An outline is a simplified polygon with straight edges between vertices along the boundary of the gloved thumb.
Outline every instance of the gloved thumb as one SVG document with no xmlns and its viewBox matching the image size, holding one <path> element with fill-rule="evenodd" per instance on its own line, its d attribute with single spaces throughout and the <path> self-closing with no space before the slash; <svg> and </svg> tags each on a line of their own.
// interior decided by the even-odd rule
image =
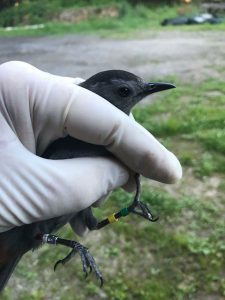
<svg viewBox="0 0 225 300">
<path fill-rule="evenodd" d="M 6 149 L 1 152 L 1 180 L 0 203 L 1 208 L 0 215 L 0 232 L 8 230 L 13 227 L 48 219 L 55 217 L 78 212 L 90 206 L 96 201 L 107 194 L 112 190 L 125 184 L 129 176 L 127 170 L 117 160 L 110 158 L 79 158 L 64 160 L 49 160 L 41 158 L 28 151 L 16 138 L 10 142 L 5 144 Z"/>
</svg>

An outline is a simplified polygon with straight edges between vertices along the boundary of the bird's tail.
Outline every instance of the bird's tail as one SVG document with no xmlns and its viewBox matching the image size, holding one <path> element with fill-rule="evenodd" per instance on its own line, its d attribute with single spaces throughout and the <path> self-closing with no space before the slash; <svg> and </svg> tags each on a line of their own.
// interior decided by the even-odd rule
<svg viewBox="0 0 225 300">
<path fill-rule="evenodd" d="M 4 265 L 2 267 L 0 264 L 0 294 L 1 294 L 9 279 L 13 272 L 21 257 L 21 255 L 20 255 L 13 258 L 8 262 Z"/>
</svg>

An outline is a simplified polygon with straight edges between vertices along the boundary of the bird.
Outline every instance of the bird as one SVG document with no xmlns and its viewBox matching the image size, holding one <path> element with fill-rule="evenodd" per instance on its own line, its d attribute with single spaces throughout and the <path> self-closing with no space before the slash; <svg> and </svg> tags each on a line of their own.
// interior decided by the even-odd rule
<svg viewBox="0 0 225 300">
<path fill-rule="evenodd" d="M 72 248 L 72 250 L 66 257 L 55 264 L 55 269 L 59 263 L 63 264 L 69 261 L 74 254 L 78 252 L 81 258 L 84 274 L 88 274 L 87 269 L 94 270 L 96 276 L 103 285 L 103 277 L 88 249 L 76 241 L 71 241 L 60 238 L 52 234 L 69 222 L 73 228 L 77 218 L 82 218 L 87 227 L 91 230 L 96 229 L 96 219 L 92 213 L 91 207 L 90 207 L 79 212 L 29 224 L 25 224 L 11 229 L 5 232 L 0 233 L 0 293 L 2 292 L 19 261 L 25 253 L 41 246 L 43 242 L 51 244 L 61 244 Z M 107 70 L 95 74 L 78 85 L 97 94 L 128 115 L 130 114 L 132 108 L 141 100 L 148 95 L 175 87 L 173 84 L 161 82 L 146 82 L 141 78 L 129 72 L 122 70 Z M 105 147 L 84 142 L 69 136 L 67 136 L 52 142 L 40 156 L 47 159 L 65 159 L 83 157 L 113 156 Z"/>
</svg>

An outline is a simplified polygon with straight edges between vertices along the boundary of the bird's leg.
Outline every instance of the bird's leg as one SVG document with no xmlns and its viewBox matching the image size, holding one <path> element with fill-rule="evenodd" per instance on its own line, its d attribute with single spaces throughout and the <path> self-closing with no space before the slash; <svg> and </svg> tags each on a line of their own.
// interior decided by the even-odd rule
<svg viewBox="0 0 225 300">
<path fill-rule="evenodd" d="M 133 213 L 141 216 L 152 222 L 154 222 L 158 220 L 158 217 L 154 217 L 148 205 L 140 201 L 141 190 L 140 175 L 141 174 L 135 174 L 136 190 L 136 192 L 133 203 L 128 207 L 128 210 Z"/>
<path fill-rule="evenodd" d="M 124 217 L 132 213 L 139 215 L 152 222 L 158 221 L 158 217 L 154 217 L 154 216 L 151 211 L 147 204 L 146 204 L 141 201 L 140 202 L 141 189 L 140 176 L 139 174 L 135 174 L 136 189 L 136 193 L 133 201 L 131 205 L 122 209 L 116 213 L 114 213 L 107 218 L 97 223 L 97 225 L 95 229 L 100 229 L 111 223 L 118 221 L 119 218 Z"/>
<path fill-rule="evenodd" d="M 55 235 L 48 234 L 44 234 L 42 235 L 38 235 L 37 238 L 38 239 L 42 241 L 42 243 L 46 243 L 56 245 L 63 245 L 72 248 L 71 252 L 64 258 L 56 262 L 54 269 L 55 271 L 59 264 L 63 264 L 63 265 L 69 261 L 74 255 L 78 253 L 80 255 L 82 263 L 83 269 L 84 274 L 85 272 L 85 279 L 88 275 L 88 268 L 90 269 L 90 273 L 93 269 L 98 280 L 100 280 L 100 285 L 102 288 L 103 282 L 103 278 L 101 273 L 98 268 L 96 263 L 93 257 L 90 253 L 88 249 L 79 243 L 75 241 L 64 239 L 62 239 Z"/>
</svg>

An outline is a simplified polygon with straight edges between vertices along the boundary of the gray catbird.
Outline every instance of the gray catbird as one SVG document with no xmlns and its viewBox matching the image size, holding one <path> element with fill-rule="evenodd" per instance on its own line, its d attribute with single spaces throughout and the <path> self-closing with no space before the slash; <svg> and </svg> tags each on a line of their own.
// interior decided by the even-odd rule
<svg viewBox="0 0 225 300">
<path fill-rule="evenodd" d="M 91 207 L 81 212 L 34 223 L 16 227 L 6 232 L 0 233 L 0 293 L 4 287 L 21 257 L 29 250 L 37 248 L 43 241 L 54 244 L 63 244 L 72 248 L 72 252 L 64 259 L 58 262 L 66 263 L 76 251 L 81 257 L 84 272 L 87 274 L 87 268 L 94 269 L 96 276 L 102 281 L 102 277 L 97 267 L 93 258 L 87 249 L 79 243 L 72 241 L 64 240 L 50 234 L 69 222 L 73 225 L 77 218 L 82 218 L 84 223 L 91 229 L 95 229 L 96 225 L 96 219 L 92 216 Z M 175 86 L 167 83 L 145 83 L 142 79 L 131 73 L 120 70 L 111 70 L 98 73 L 79 85 L 101 96 L 128 115 L 134 105 L 146 96 L 156 92 L 172 88 Z M 50 145 L 42 155 L 42 157 L 50 159 L 65 159 L 79 157 L 101 156 L 112 155 L 102 146 L 90 144 L 80 141 L 69 136 L 57 140 Z"/>
</svg>

